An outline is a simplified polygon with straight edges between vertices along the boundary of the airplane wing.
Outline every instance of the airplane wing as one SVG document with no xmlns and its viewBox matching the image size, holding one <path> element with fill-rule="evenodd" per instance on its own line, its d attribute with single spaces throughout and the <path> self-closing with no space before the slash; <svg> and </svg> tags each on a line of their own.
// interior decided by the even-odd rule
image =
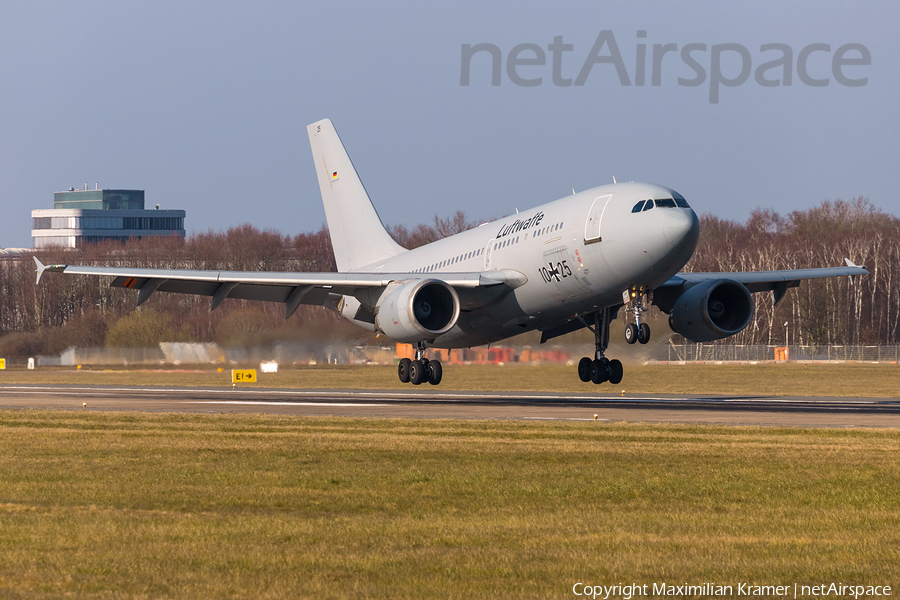
<svg viewBox="0 0 900 600">
<path fill-rule="evenodd" d="M 745 272 L 683 272 L 674 276 L 656 290 L 664 292 L 677 288 L 685 288 L 707 281 L 725 279 L 742 283 L 750 292 L 773 291 L 776 303 L 781 300 L 788 289 L 799 286 L 801 280 L 829 277 L 867 275 L 868 271 L 865 267 L 853 264 L 849 259 L 845 259 L 845 267 Z"/>
<path fill-rule="evenodd" d="M 109 286 L 138 290 L 137 305 L 141 305 L 156 291 L 212 296 L 211 309 L 215 309 L 227 298 L 280 302 L 286 304 L 286 318 L 293 314 L 300 304 L 325 305 L 329 300 L 336 301 L 341 295 L 356 295 L 368 289 L 385 287 L 392 282 L 423 278 L 421 274 L 399 273 L 309 273 L 224 271 L 107 267 L 67 265 L 44 265 L 34 256 L 37 269 L 37 283 L 44 272 L 61 272 L 69 274 L 111 276 L 115 278 Z M 497 296 L 493 294 L 486 296 L 483 288 L 490 288 L 497 293 L 513 289 L 523 283 L 521 274 L 514 271 L 491 271 L 466 273 L 431 273 L 427 278 L 443 281 L 458 291 L 461 303 L 468 308 L 480 304 L 478 299 Z"/>
</svg>

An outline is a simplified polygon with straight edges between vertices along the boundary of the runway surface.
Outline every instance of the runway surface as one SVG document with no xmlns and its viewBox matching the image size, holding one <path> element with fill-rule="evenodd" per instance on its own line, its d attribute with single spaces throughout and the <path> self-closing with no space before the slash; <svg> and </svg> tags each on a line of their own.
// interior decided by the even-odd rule
<svg viewBox="0 0 900 600">
<path fill-rule="evenodd" d="M 1 385 L 0 390 L 0 408 L 217 413 L 259 413 L 297 415 L 325 415 L 353 417 L 574 420 L 632 421 L 816 427 L 900 427 L 900 399 L 888 398 L 640 395 L 502 392 L 443 392 L 435 388 L 411 388 L 407 390 L 315 390 L 243 388 L 198 388 L 65 385 Z"/>
</svg>

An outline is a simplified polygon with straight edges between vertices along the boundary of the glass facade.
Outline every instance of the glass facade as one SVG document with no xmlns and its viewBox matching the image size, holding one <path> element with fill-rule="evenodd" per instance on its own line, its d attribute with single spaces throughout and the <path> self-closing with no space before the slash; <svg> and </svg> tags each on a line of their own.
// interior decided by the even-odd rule
<svg viewBox="0 0 900 600">
<path fill-rule="evenodd" d="M 145 230 L 161 230 L 184 229 L 184 218 L 174 217 L 126 217 L 121 220 L 125 223 L 120 227 L 124 229 Z M 93 228 L 91 227 L 85 226 L 85 228 Z"/>
<path fill-rule="evenodd" d="M 45 237 L 38 237 L 34 238 L 33 245 L 34 248 L 42 248 L 59 247 L 74 248 L 76 247 L 75 238 L 74 236 L 47 236 Z"/>
<path fill-rule="evenodd" d="M 65 217 L 33 217 L 33 230 L 60 229 L 81 229 L 86 230 L 90 229 L 129 230 L 180 230 L 184 228 L 184 218 L 167 216 L 157 217 L 109 217 L 87 216 L 78 217 L 69 216 Z"/>
<path fill-rule="evenodd" d="M 107 210 L 143 210 L 145 205 L 144 190 L 72 190 L 54 193 L 54 209 L 84 209 Z"/>
</svg>

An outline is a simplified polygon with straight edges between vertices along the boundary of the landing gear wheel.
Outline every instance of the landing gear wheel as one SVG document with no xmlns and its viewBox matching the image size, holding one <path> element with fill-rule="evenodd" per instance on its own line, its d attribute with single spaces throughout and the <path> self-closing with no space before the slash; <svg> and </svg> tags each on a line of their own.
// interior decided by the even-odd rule
<svg viewBox="0 0 900 600">
<path fill-rule="evenodd" d="M 591 366 L 592 360 L 588 357 L 584 357 L 579 361 L 578 368 L 578 376 L 582 382 L 591 382 Z"/>
<path fill-rule="evenodd" d="M 650 330 L 649 326 L 645 323 L 641 323 L 639 328 L 637 337 L 638 341 L 642 344 L 646 344 L 650 339 Z"/>
<path fill-rule="evenodd" d="M 399 361 L 398 368 L 398 372 L 399 380 L 403 383 L 408 383 L 410 380 L 410 372 L 409 374 L 410 365 L 412 361 L 408 358 L 404 358 Z"/>
<path fill-rule="evenodd" d="M 437 385 L 441 382 L 442 376 L 442 368 L 441 363 L 437 360 L 430 360 L 426 369 L 428 382 L 432 385 Z"/>
<path fill-rule="evenodd" d="M 620 383 L 623 377 L 623 367 L 621 361 L 614 359 L 609 362 L 609 366 L 610 374 L 608 379 L 611 384 L 616 385 Z"/>
<path fill-rule="evenodd" d="M 578 371 L 579 379 L 584 382 L 590 381 L 598 385 L 608 380 L 618 384 L 622 378 L 622 364 L 617 360 L 611 361 L 604 355 L 609 343 L 609 325 L 615 314 L 615 309 L 607 307 L 592 314 L 594 324 L 593 328 L 584 317 L 578 317 L 581 322 L 594 334 L 595 340 L 594 358 L 582 358 L 578 365 Z M 632 332 L 626 327 L 626 333 L 631 335 L 630 343 L 635 343 L 638 331 L 636 326 L 631 324 Z"/>
<path fill-rule="evenodd" d="M 409 367 L 409 381 L 414 385 L 420 385 L 426 378 L 426 366 L 421 361 L 415 360 L 417 361 L 411 361 Z"/>
<path fill-rule="evenodd" d="M 630 344 L 634 344 L 638 340 L 639 332 L 638 327 L 633 323 L 631 323 L 626 326 L 625 331 L 625 337 L 626 341 Z"/>
<path fill-rule="evenodd" d="M 608 380 L 610 373 L 608 360 L 604 358 L 603 359 L 599 359 L 591 361 L 591 369 L 590 374 L 591 381 L 595 384 L 600 384 Z"/>
</svg>

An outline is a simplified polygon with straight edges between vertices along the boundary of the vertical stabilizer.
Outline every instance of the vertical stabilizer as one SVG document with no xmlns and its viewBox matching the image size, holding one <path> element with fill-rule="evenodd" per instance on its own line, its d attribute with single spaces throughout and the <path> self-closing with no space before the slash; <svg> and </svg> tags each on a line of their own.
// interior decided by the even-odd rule
<svg viewBox="0 0 900 600">
<path fill-rule="evenodd" d="M 331 121 L 326 118 L 307 127 L 329 231 L 339 272 L 345 272 L 364 267 L 407 251 L 393 240 L 384 227 Z"/>
</svg>

